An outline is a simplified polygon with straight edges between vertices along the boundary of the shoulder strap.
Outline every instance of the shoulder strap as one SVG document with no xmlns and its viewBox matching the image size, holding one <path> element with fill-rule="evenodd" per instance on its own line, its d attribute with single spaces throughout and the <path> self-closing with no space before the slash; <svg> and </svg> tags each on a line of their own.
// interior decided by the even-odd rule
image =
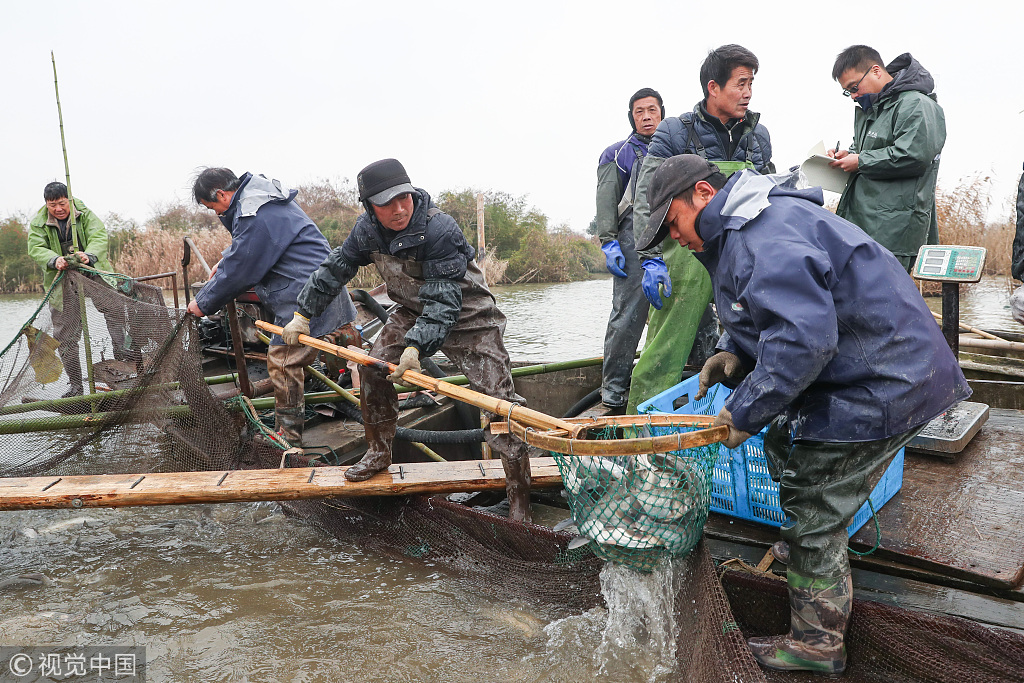
<svg viewBox="0 0 1024 683">
<path fill-rule="evenodd" d="M 688 117 L 685 114 L 679 117 L 684 126 L 687 128 L 688 136 L 687 146 L 692 145 L 695 149 L 697 154 L 706 160 L 707 156 L 706 151 L 697 134 L 693 125 L 693 115 L 691 112 Z"/>
<path fill-rule="evenodd" d="M 427 211 L 427 219 L 428 221 L 435 216 L 444 212 L 440 208 L 436 207 L 430 207 Z"/>
</svg>

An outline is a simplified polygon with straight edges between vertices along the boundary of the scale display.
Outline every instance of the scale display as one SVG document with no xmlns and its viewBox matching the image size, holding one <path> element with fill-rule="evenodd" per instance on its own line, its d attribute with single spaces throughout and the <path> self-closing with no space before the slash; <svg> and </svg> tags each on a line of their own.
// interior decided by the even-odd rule
<svg viewBox="0 0 1024 683">
<path fill-rule="evenodd" d="M 981 277 L 986 254 L 985 248 L 969 246 L 945 245 L 925 245 L 920 248 L 912 274 L 917 279 L 948 282 L 978 282 Z"/>
</svg>

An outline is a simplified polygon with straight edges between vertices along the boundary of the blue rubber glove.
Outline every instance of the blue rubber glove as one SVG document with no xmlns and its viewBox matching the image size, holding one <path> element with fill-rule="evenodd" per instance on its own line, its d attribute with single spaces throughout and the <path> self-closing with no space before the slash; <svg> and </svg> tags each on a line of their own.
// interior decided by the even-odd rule
<svg viewBox="0 0 1024 683">
<path fill-rule="evenodd" d="M 618 240 L 611 240 L 601 246 L 601 250 L 605 253 L 606 259 L 606 268 L 612 274 L 626 279 L 627 275 L 624 269 L 626 261 Z"/>
<path fill-rule="evenodd" d="M 670 297 L 672 293 L 672 286 L 667 267 L 662 258 L 651 258 L 643 261 L 642 266 L 644 270 L 642 285 L 643 292 L 650 303 L 654 308 L 659 310 L 663 307 L 662 294 L 659 290 L 659 284 L 664 290 L 663 297 Z"/>
</svg>

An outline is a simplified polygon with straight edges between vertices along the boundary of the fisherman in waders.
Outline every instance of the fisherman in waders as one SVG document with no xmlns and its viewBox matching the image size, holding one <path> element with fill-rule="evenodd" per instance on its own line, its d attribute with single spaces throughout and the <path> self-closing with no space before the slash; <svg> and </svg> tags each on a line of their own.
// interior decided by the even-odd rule
<svg viewBox="0 0 1024 683">
<path fill-rule="evenodd" d="M 759 122 L 760 114 L 749 110 L 753 81 L 760 64 L 755 55 L 740 45 L 724 45 L 710 52 L 700 68 L 700 81 L 705 97 L 690 112 L 663 120 L 655 133 L 639 172 L 633 218 L 638 243 L 648 229 L 649 208 L 647 190 L 654 171 L 669 157 L 685 153 L 694 153 L 716 163 L 726 174 L 745 167 L 765 174 L 774 172 L 771 143 L 767 129 Z M 711 286 L 706 272 L 687 250 L 670 243 L 665 248 L 637 249 L 643 268 L 642 289 L 652 306 L 645 347 L 633 371 L 627 413 L 636 413 L 636 406 L 678 383 L 688 359 L 698 366 L 712 353 L 718 336 L 718 322 L 710 306 Z"/>
<path fill-rule="evenodd" d="M 750 639 L 754 657 L 768 669 L 841 673 L 846 666 L 845 633 L 853 603 L 846 528 L 893 456 L 930 421 L 972 393 L 922 297 L 898 260 L 862 230 L 824 209 L 821 188 L 798 190 L 775 184 L 779 177 L 741 171 L 727 180 L 714 165 L 695 155 L 680 155 L 665 161 L 653 176 L 649 195 L 654 235 L 637 247 L 648 248 L 668 236 L 691 251 L 709 273 L 724 334 L 701 372 L 696 400 L 721 381 L 735 387 L 713 423 L 730 428 L 724 445 L 733 449 L 770 424 L 763 442 L 770 472 L 779 485 L 781 506 L 790 519 L 780 531 L 786 543 L 792 628 L 787 635 Z"/>
<path fill-rule="evenodd" d="M 368 449 L 361 461 L 346 470 L 345 476 L 352 481 L 363 481 L 390 466 L 398 413 L 397 395 L 394 385 L 406 370 L 421 371 L 420 360 L 440 350 L 467 375 L 473 389 L 499 399 L 523 402 L 515 393 L 510 370 L 510 360 L 502 339 L 506 318 L 498 309 L 474 257 L 475 252 L 454 220 L 435 207 L 428 192 L 413 186 L 402 164 L 394 159 L 383 159 L 367 166 L 357 176 L 359 199 L 366 208 L 341 247 L 335 248 L 302 289 L 294 319 L 284 328 L 283 337 L 288 344 L 298 344 L 299 334 L 308 334 L 311 318 L 327 308 L 360 267 L 375 264 L 387 285 L 389 297 L 401 306 L 391 314 L 370 354 L 399 366 L 389 377 L 374 368 L 361 366 L 362 412 Z M 508 435 L 485 434 L 488 443 L 500 454 L 505 469 L 511 520 L 530 521 L 529 496 L 530 474 L 528 447 Z"/>
<path fill-rule="evenodd" d="M 935 193 L 940 156 L 946 137 L 944 114 L 936 100 L 933 76 L 907 52 L 885 67 L 878 52 L 866 45 L 854 45 L 842 51 L 835 62 L 831 76 L 843 87 L 843 94 L 853 98 L 857 106 L 854 125 L 854 144 L 847 150 L 827 151 L 837 159 L 831 165 L 851 174 L 836 210 L 838 215 L 857 225 L 893 253 L 908 272 L 912 271 L 920 247 L 925 244 L 938 244 L 938 235 Z"/>
<path fill-rule="evenodd" d="M 29 256 L 44 270 L 44 287 L 48 289 L 60 273 L 81 265 L 105 271 L 113 269 L 107 259 L 108 236 L 102 221 L 79 199 L 75 199 L 75 236 L 71 235 L 71 208 L 66 184 L 52 181 L 44 187 L 44 205 L 30 222 L 27 241 Z M 59 344 L 59 354 L 70 385 L 63 398 L 82 395 L 84 390 L 78 343 L 82 333 L 82 321 L 77 290 L 66 277 L 61 288 L 50 295 L 49 304 L 54 336 Z M 127 319 L 122 306 L 115 303 L 113 297 L 90 297 L 104 318 L 111 341 L 114 359 L 133 362 L 139 359 L 138 351 L 130 348 L 131 344 L 127 331 Z M 112 284 L 96 274 L 86 272 L 86 277 L 105 286 Z"/>
<path fill-rule="evenodd" d="M 261 175 L 244 174 L 239 178 L 228 168 L 207 168 L 198 175 L 193 186 L 194 201 L 216 212 L 233 239 L 209 280 L 188 307 L 189 312 L 200 317 L 220 309 L 235 297 L 254 287 L 261 302 L 273 316 L 275 325 L 284 325 L 296 311 L 296 299 L 305 281 L 330 252 L 329 244 L 315 224 L 295 202 L 297 192 Z M 275 334 L 267 354 L 268 370 L 274 388 L 276 431 L 292 447 L 301 447 L 304 423 L 304 367 L 315 360 L 318 351 L 309 347 L 286 346 Z M 352 325 L 357 313 L 345 289 L 343 293 L 311 321 L 311 334 L 344 346 L 359 343 L 358 333 Z"/>
<path fill-rule="evenodd" d="M 617 412 L 625 412 L 628 396 L 634 357 L 647 320 L 649 305 L 641 287 L 642 269 L 634 247 L 633 206 L 638 173 L 652 136 L 665 115 L 661 94 L 650 88 L 642 88 L 631 97 L 628 115 L 633 132 L 626 140 L 614 143 L 604 150 L 599 159 L 596 214 L 597 234 L 606 257 L 606 267 L 613 276 L 612 308 L 605 335 L 601 394 L 604 405 Z"/>
</svg>

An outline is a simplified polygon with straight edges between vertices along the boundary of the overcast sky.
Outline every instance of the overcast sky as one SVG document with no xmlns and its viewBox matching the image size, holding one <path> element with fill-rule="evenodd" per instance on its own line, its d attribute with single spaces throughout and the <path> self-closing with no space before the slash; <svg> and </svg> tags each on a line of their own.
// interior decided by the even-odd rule
<svg viewBox="0 0 1024 683">
<path fill-rule="evenodd" d="M 521 195 L 552 220 L 584 231 L 594 214 L 595 167 L 602 148 L 630 133 L 626 118 L 629 95 L 646 85 L 662 92 L 670 116 L 688 111 L 701 98 L 698 69 L 709 48 L 734 41 L 752 50 L 761 59 L 751 105 L 770 132 L 778 168 L 799 164 L 815 142 L 851 141 L 854 107 L 830 76 L 835 55 L 851 43 L 867 43 L 888 61 L 908 50 L 934 75 L 949 134 L 940 165 L 939 185 L 951 189 L 962 177 L 978 174 L 993 178 L 992 197 L 1002 218 L 1024 163 L 1021 33 L 1023 11 L 1019 2 L 714 3 L 694 2 L 342 2 L 93 1 L 17 2 L 5 2 L 0 27 L 2 118 L 0 129 L 0 217 L 39 209 L 43 185 L 64 175 L 50 55 L 55 50 L 74 193 L 102 216 L 113 211 L 142 223 L 162 204 L 188 198 L 194 169 L 209 165 L 262 173 L 293 186 L 318 179 L 351 180 L 364 165 L 387 156 L 402 160 L 415 183 L 432 193 L 469 187 Z"/>
</svg>

